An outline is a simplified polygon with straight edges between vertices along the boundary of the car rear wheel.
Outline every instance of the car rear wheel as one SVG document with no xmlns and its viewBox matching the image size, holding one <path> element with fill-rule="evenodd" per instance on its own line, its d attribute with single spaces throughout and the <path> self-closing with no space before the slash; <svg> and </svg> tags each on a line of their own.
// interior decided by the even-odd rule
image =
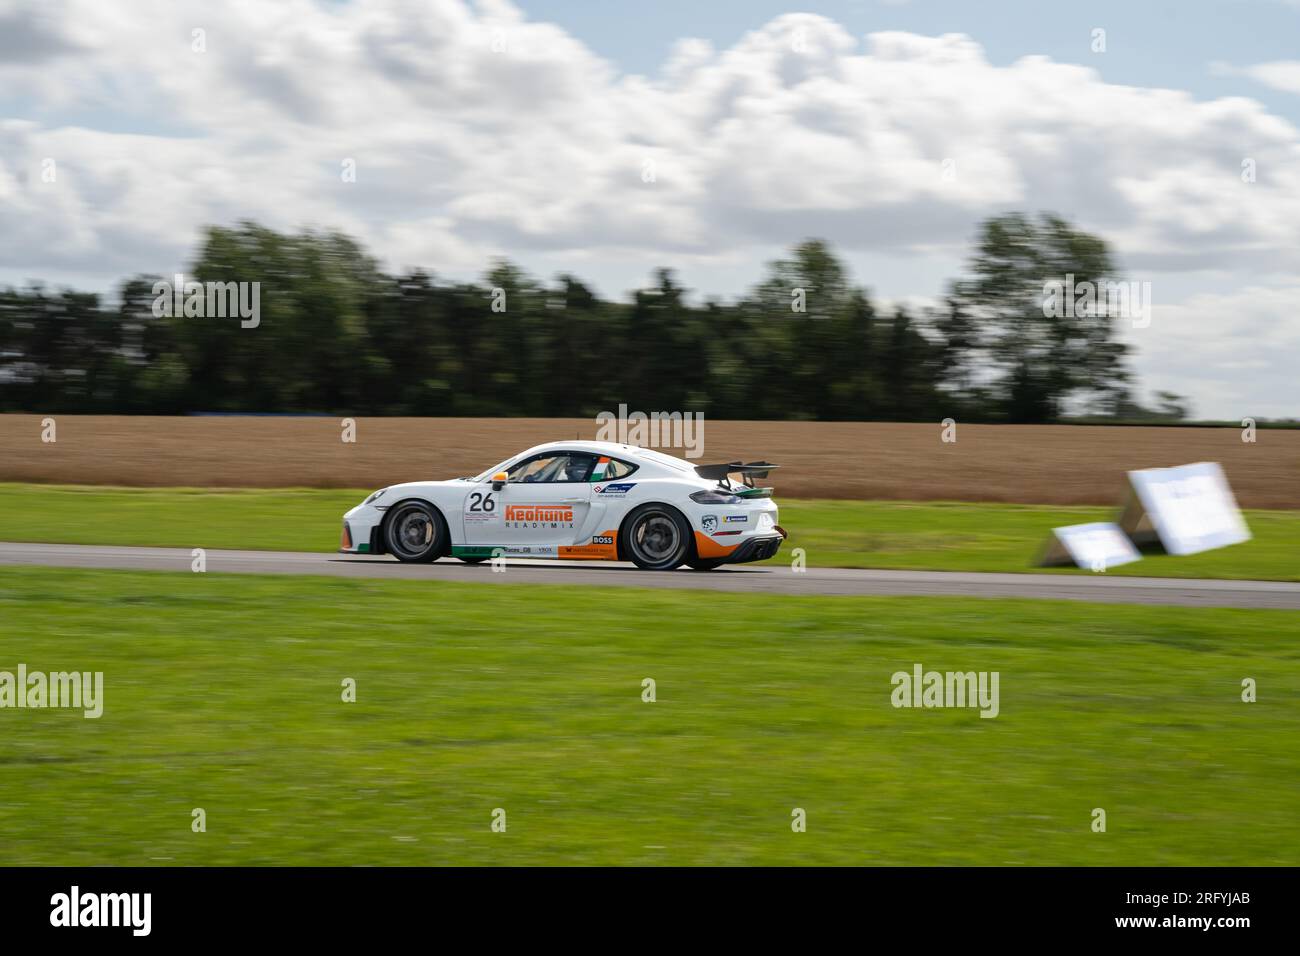
<svg viewBox="0 0 1300 956">
<path fill-rule="evenodd" d="M 444 552 L 448 538 L 447 526 L 440 513 L 429 505 L 418 501 L 401 502 L 392 508 L 385 524 L 385 541 L 388 551 L 403 562 L 431 562 Z"/>
<path fill-rule="evenodd" d="M 645 570 L 673 570 L 686 560 L 691 552 L 689 527 L 684 517 L 672 507 L 656 504 L 647 504 L 636 509 L 628 518 L 625 537 L 627 554 L 638 567 Z"/>
</svg>

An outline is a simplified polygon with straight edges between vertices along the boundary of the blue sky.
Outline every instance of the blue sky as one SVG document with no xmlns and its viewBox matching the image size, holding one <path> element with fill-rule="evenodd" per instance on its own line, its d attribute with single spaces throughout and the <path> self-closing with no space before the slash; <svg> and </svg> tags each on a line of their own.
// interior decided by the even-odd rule
<svg viewBox="0 0 1300 956">
<path fill-rule="evenodd" d="M 1300 4 L 1277 0 L 1091 0 L 1075 3 L 1058 0 L 915 0 L 891 3 L 884 0 L 785 3 L 780 0 L 655 0 L 651 3 L 581 0 L 524 0 L 519 5 L 536 19 L 555 22 L 627 73 L 657 73 L 677 40 L 686 35 L 709 40 L 719 47 L 730 46 L 744 34 L 787 12 L 804 11 L 831 17 L 853 34 L 898 30 L 933 35 L 958 31 L 978 41 L 993 64 L 1005 65 L 1030 54 L 1097 69 L 1107 82 L 1186 90 L 1201 98 L 1240 95 L 1256 98 L 1278 113 L 1300 124 L 1300 97 L 1271 90 L 1249 78 L 1211 75 L 1210 64 L 1217 61 L 1242 64 L 1295 58 L 1300 42 Z M 1091 52 L 1092 30 L 1098 26 L 1108 31 L 1105 55 Z"/>
</svg>

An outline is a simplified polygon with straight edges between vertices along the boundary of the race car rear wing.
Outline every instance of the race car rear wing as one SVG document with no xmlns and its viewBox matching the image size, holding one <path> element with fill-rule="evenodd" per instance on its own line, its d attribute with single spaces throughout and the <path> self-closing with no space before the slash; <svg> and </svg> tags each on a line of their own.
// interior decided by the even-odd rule
<svg viewBox="0 0 1300 956">
<path fill-rule="evenodd" d="M 726 480 L 730 474 L 740 474 L 745 486 L 754 488 L 753 478 L 767 478 L 771 470 L 780 467 L 773 463 L 764 461 L 747 463 L 737 462 L 718 464 L 699 465 L 694 468 L 700 477 L 710 480 Z"/>
</svg>

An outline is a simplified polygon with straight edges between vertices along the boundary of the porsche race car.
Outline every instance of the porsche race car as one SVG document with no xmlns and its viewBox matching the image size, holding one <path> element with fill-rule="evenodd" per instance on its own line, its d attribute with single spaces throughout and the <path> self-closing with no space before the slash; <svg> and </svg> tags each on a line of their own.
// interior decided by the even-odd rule
<svg viewBox="0 0 1300 956">
<path fill-rule="evenodd" d="M 627 561 L 647 570 L 672 570 L 684 564 L 696 570 L 773 558 L 785 537 L 770 488 L 757 486 L 753 479 L 766 477 L 776 465 L 764 462 L 699 465 L 641 447 L 603 441 L 549 442 L 529 449 L 471 478 L 404 483 L 377 490 L 344 516 L 340 551 L 352 554 L 391 555 L 404 562 L 430 562 L 446 555 L 474 564 L 496 556 Z"/>
</svg>

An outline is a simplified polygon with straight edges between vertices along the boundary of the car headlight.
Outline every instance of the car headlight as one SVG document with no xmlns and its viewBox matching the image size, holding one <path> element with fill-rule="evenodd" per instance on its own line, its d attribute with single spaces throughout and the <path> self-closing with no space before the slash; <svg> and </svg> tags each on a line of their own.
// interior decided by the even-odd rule
<svg viewBox="0 0 1300 956">
<path fill-rule="evenodd" d="M 375 501 L 385 494 L 387 488 L 376 491 L 366 498 L 363 504 L 369 504 Z"/>
<path fill-rule="evenodd" d="M 709 489 L 696 492 L 689 496 L 695 503 L 710 505 L 728 505 L 741 503 L 742 499 L 736 495 L 716 490 Z"/>
</svg>

